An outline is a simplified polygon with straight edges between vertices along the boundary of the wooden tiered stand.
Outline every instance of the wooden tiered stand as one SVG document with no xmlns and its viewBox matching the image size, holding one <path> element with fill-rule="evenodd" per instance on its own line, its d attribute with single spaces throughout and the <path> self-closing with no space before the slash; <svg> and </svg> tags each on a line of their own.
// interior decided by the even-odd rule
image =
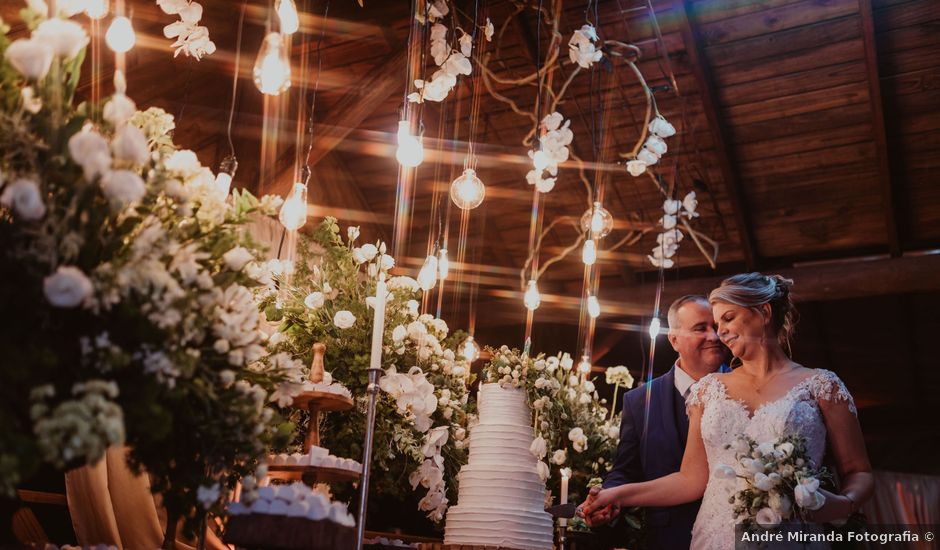
<svg viewBox="0 0 940 550">
<path fill-rule="evenodd" d="M 321 412 L 350 410 L 353 406 L 352 398 L 332 393 L 316 391 L 306 391 L 295 397 L 291 406 L 309 412 L 309 422 L 304 447 L 308 452 L 311 446 L 320 444 L 319 417 Z M 342 469 L 303 465 L 269 465 L 268 474 L 272 479 L 291 480 L 301 480 L 306 484 L 312 486 L 318 483 L 339 482 L 353 482 L 359 480 L 361 473 Z M 324 375 L 324 366 L 325 344 L 315 343 L 312 348 L 313 358 L 308 379 L 314 384 L 322 382 Z"/>
</svg>

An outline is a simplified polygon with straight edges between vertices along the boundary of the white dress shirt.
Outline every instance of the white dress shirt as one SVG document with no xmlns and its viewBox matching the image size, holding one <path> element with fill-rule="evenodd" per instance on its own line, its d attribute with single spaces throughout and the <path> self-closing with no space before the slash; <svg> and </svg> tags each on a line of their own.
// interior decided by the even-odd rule
<svg viewBox="0 0 940 550">
<path fill-rule="evenodd" d="M 690 388 L 696 381 L 686 372 L 682 369 L 677 359 L 675 364 L 674 381 L 676 388 L 685 400 L 687 398 Z"/>
</svg>

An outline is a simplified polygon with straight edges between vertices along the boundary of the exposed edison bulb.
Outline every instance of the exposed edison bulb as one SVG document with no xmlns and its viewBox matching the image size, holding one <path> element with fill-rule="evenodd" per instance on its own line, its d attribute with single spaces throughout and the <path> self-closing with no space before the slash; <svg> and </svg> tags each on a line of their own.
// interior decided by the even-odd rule
<svg viewBox="0 0 940 550">
<path fill-rule="evenodd" d="M 587 310 L 590 317 L 595 319 L 599 317 L 601 312 L 600 304 L 597 297 L 593 295 L 589 295 L 587 301 Z"/>
<path fill-rule="evenodd" d="M 276 10 L 280 23 L 279 29 L 281 33 L 287 35 L 295 33 L 299 28 L 299 19 L 297 9 L 294 0 L 278 0 L 276 6 Z"/>
<path fill-rule="evenodd" d="M 479 345 L 475 342 L 474 337 L 470 334 L 460 347 L 461 354 L 466 361 L 470 363 L 474 362 L 479 357 L 480 351 Z"/>
<path fill-rule="evenodd" d="M 597 253 L 595 241 L 592 239 L 587 239 L 583 245 L 582 254 L 582 260 L 584 264 L 589 266 L 593 265 L 596 261 L 597 257 Z"/>
<path fill-rule="evenodd" d="M 589 355 L 583 354 L 581 359 L 577 367 L 579 373 L 585 375 L 590 373 L 592 368 L 591 361 Z"/>
<path fill-rule="evenodd" d="M 416 167 L 422 163 L 424 155 L 423 147 L 420 138 L 412 135 L 409 121 L 405 120 L 400 120 L 397 136 L 398 138 L 398 146 L 396 152 L 396 158 L 401 165 L 407 167 Z"/>
<path fill-rule="evenodd" d="M 292 231 L 298 230 L 306 223 L 307 213 L 307 186 L 297 181 L 294 185 L 290 194 L 283 204 L 279 214 L 279 219 L 282 224 L 287 230 Z"/>
<path fill-rule="evenodd" d="M 435 285 L 437 281 L 438 271 L 438 260 L 436 256 L 432 254 L 428 255 L 418 275 L 417 280 L 419 287 L 426 291 L 431 290 Z"/>
<path fill-rule="evenodd" d="M 442 248 L 439 253 L 439 257 L 438 266 L 439 276 L 441 280 L 446 280 L 449 274 L 449 265 L 448 252 L 446 248 Z"/>
<path fill-rule="evenodd" d="M 545 152 L 540 149 L 533 154 L 533 162 L 534 168 L 538 171 L 543 171 L 547 167 L 549 163 L 549 159 Z"/>
<path fill-rule="evenodd" d="M 473 169 L 468 168 L 464 170 L 463 174 L 454 180 L 451 185 L 450 196 L 455 205 L 464 210 L 470 210 L 476 208 L 483 202 L 486 192 L 484 184 L 477 176 Z"/>
<path fill-rule="evenodd" d="M 220 164 L 219 172 L 216 177 L 215 184 L 216 190 L 222 198 L 227 197 L 230 191 L 232 181 L 238 165 L 237 161 L 234 156 L 227 156 Z"/>
<path fill-rule="evenodd" d="M 106 33 L 105 40 L 110 49 L 118 53 L 124 53 L 130 50 L 136 42 L 136 35 L 134 31 L 130 20 L 125 16 L 116 16 L 113 20 Z"/>
<path fill-rule="evenodd" d="M 107 15 L 109 9 L 108 0 L 84 0 L 84 12 L 89 18 L 97 20 Z"/>
<path fill-rule="evenodd" d="M 661 323 L 659 318 L 653 318 L 650 323 L 649 330 L 649 334 L 651 339 L 655 339 L 658 335 L 661 327 Z"/>
<path fill-rule="evenodd" d="M 524 303 L 527 309 L 534 311 L 540 306 L 541 298 L 537 284 L 536 279 L 532 279 L 528 282 L 524 297 Z"/>
<path fill-rule="evenodd" d="M 613 229 L 613 216 L 598 202 L 594 202 L 592 206 L 582 216 L 580 223 L 583 232 L 590 231 L 591 236 L 596 239 L 602 238 L 608 235 Z"/>
<path fill-rule="evenodd" d="M 253 78 L 256 85 L 263 94 L 277 96 L 291 86 L 291 70 L 282 35 L 277 32 L 271 32 L 265 38 L 253 68 Z"/>
</svg>

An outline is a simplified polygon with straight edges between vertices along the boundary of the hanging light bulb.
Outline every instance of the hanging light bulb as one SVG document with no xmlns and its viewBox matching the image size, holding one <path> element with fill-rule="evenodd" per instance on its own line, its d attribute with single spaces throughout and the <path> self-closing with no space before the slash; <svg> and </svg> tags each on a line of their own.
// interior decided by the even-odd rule
<svg viewBox="0 0 940 550">
<path fill-rule="evenodd" d="M 583 354 L 581 359 L 577 367 L 578 372 L 581 374 L 586 375 L 590 373 L 592 368 L 591 361 L 589 355 Z"/>
<path fill-rule="evenodd" d="M 593 265 L 596 261 L 597 257 L 597 253 L 595 241 L 592 239 L 587 239 L 583 245 L 582 254 L 582 260 L 584 264 L 589 266 Z"/>
<path fill-rule="evenodd" d="M 124 16 L 116 16 L 113 20 L 106 33 L 105 40 L 110 49 L 118 53 L 124 53 L 130 50 L 134 45 L 136 41 L 136 36 L 130 20 Z"/>
<path fill-rule="evenodd" d="M 402 166 L 409 167 L 416 167 L 422 163 L 424 155 L 423 147 L 420 138 L 412 135 L 409 121 L 402 119 L 399 123 L 398 134 L 398 146 L 396 152 L 396 158 Z"/>
<path fill-rule="evenodd" d="M 220 196 L 224 198 L 228 196 L 233 178 L 237 169 L 238 164 L 236 158 L 231 155 L 221 161 L 218 173 L 216 177 L 215 184 L 216 189 Z"/>
<path fill-rule="evenodd" d="M 659 319 L 654 317 L 650 323 L 649 330 L 649 334 L 652 339 L 656 339 L 660 331 L 661 323 Z"/>
<path fill-rule="evenodd" d="M 479 345 L 475 342 L 474 337 L 470 334 L 460 347 L 461 354 L 466 361 L 470 363 L 474 362 L 479 357 L 480 351 Z"/>
<path fill-rule="evenodd" d="M 524 296 L 524 303 L 527 309 L 534 311 L 540 306 L 541 298 L 538 288 L 537 283 L 535 279 L 531 279 L 528 283 Z"/>
<path fill-rule="evenodd" d="M 590 231 L 591 236 L 596 239 L 602 238 L 608 235 L 613 229 L 613 216 L 598 202 L 594 202 L 592 207 L 587 210 L 582 216 L 580 223 L 583 232 Z"/>
<path fill-rule="evenodd" d="M 601 312 L 600 305 L 597 297 L 593 295 L 589 295 L 587 301 L 587 310 L 590 317 L 595 319 L 599 317 Z"/>
<path fill-rule="evenodd" d="M 287 35 L 295 33 L 299 28 L 299 19 L 297 9 L 294 0 L 278 0 L 276 6 L 276 10 L 280 23 L 279 29 L 282 34 Z"/>
<path fill-rule="evenodd" d="M 437 281 L 438 267 L 438 258 L 434 254 L 428 255 L 418 275 L 417 280 L 419 287 L 426 291 L 431 290 L 435 285 Z"/>
<path fill-rule="evenodd" d="M 448 252 L 446 248 L 442 248 L 439 253 L 439 262 L 438 260 L 439 275 L 441 280 L 446 280 L 448 276 L 449 272 L 449 267 Z"/>
<path fill-rule="evenodd" d="M 97 20 L 107 15 L 109 9 L 108 0 L 84 0 L 84 12 L 89 18 Z"/>
<path fill-rule="evenodd" d="M 296 231 L 306 223 L 307 211 L 307 187 L 304 183 L 295 183 L 289 196 L 284 202 L 279 214 L 279 219 L 282 224 L 288 231 Z"/>
<path fill-rule="evenodd" d="M 291 70 L 282 35 L 276 32 L 271 32 L 265 38 L 253 68 L 253 78 L 256 85 L 263 94 L 277 96 L 291 86 Z"/>
<path fill-rule="evenodd" d="M 476 208 L 483 202 L 486 192 L 484 184 L 477 176 L 473 169 L 468 168 L 464 170 L 463 174 L 454 180 L 451 185 L 450 196 L 455 205 L 464 210 L 470 210 Z"/>
</svg>

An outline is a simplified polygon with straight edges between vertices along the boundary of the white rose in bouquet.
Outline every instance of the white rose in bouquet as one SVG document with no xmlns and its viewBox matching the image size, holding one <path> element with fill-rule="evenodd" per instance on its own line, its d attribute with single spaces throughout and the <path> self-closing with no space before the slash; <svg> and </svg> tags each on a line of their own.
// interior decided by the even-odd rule
<svg viewBox="0 0 940 550">
<path fill-rule="evenodd" d="M 91 295 L 93 288 L 91 281 L 80 269 L 70 266 L 60 266 L 53 275 L 46 277 L 43 282 L 43 288 L 46 298 L 53 306 L 63 308 L 72 308 L 81 304 Z"/>
<path fill-rule="evenodd" d="M 133 172 L 126 170 L 117 170 L 105 174 L 101 181 L 101 188 L 104 193 L 112 203 L 112 205 L 123 208 L 136 203 L 146 194 L 146 188 L 144 183 L 140 176 Z"/>
<path fill-rule="evenodd" d="M 78 165 L 82 167 L 85 179 L 89 181 L 104 173 L 110 168 L 112 161 L 108 142 L 100 133 L 90 129 L 86 129 L 73 135 L 69 140 L 68 147 L 70 156 Z"/>
<path fill-rule="evenodd" d="M 52 18 L 41 22 L 32 35 L 33 38 L 49 45 L 55 55 L 61 56 L 65 59 L 72 59 L 78 54 L 80 50 L 88 44 L 89 39 L 83 27 L 74 21 L 58 18 Z"/>
<path fill-rule="evenodd" d="M 240 271 L 247 264 L 255 258 L 249 250 L 241 246 L 236 246 L 223 254 L 223 260 L 225 263 L 227 268 L 236 272 Z"/>
<path fill-rule="evenodd" d="M 149 150 L 147 140 L 143 133 L 139 128 L 129 125 L 125 125 L 118 130 L 111 144 L 115 159 L 126 161 L 136 166 L 142 165 L 147 162 L 149 155 Z"/>
<path fill-rule="evenodd" d="M 768 507 L 760 509 L 756 515 L 756 522 L 761 526 L 765 528 L 773 528 L 780 524 L 782 518 L 779 513 Z"/>
<path fill-rule="evenodd" d="M 5 53 L 5 57 L 16 70 L 26 78 L 30 80 L 42 80 L 49 71 L 54 54 L 51 48 L 44 42 L 34 38 L 16 40 L 9 45 Z"/>
<path fill-rule="evenodd" d="M 43 218 L 46 212 L 46 207 L 44 203 L 37 183 L 31 179 L 20 178 L 7 185 L 0 196 L 0 203 L 13 210 L 16 215 L 26 221 L 35 221 Z"/>
<path fill-rule="evenodd" d="M 342 310 L 337 312 L 334 316 L 333 322 L 335 326 L 341 329 L 346 329 L 350 328 L 355 324 L 356 318 L 352 313 L 346 310 Z"/>
<path fill-rule="evenodd" d="M 305 297 L 304 301 L 304 305 L 309 309 L 317 309 L 323 306 L 325 302 L 324 296 L 322 292 L 312 292 Z"/>
<path fill-rule="evenodd" d="M 115 93 L 104 106 L 102 115 L 104 119 L 116 127 L 120 126 L 132 118 L 137 111 L 136 103 L 123 93 Z"/>
</svg>

